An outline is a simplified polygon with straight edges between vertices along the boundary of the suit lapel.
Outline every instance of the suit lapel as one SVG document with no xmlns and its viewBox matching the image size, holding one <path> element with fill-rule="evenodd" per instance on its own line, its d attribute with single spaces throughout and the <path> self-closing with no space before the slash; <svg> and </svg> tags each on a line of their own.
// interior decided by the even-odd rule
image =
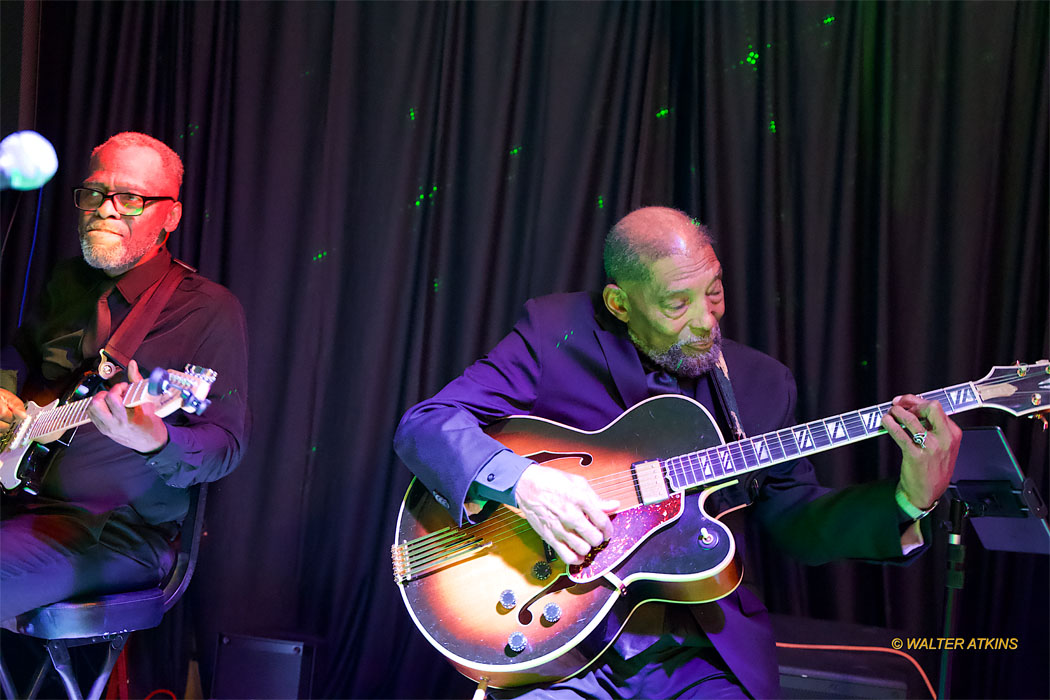
<svg viewBox="0 0 1050 700">
<path fill-rule="evenodd" d="M 620 395 L 623 408 L 626 409 L 647 398 L 648 394 L 645 381 L 645 374 L 635 346 L 625 336 L 610 331 L 598 329 L 595 334 L 605 357 L 610 374 Z"/>
</svg>

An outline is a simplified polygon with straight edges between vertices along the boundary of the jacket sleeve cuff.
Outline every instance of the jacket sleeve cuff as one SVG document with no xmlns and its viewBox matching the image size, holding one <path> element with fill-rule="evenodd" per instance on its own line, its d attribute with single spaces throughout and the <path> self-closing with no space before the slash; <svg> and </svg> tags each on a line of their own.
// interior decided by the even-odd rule
<svg viewBox="0 0 1050 700">
<path fill-rule="evenodd" d="M 516 454 L 508 449 L 503 449 L 491 457 L 483 466 L 474 479 L 468 492 L 468 499 L 494 500 L 505 505 L 516 506 L 514 490 L 518 480 L 525 469 L 532 465 L 534 461 Z"/>
<path fill-rule="evenodd" d="M 902 533 L 901 538 L 902 555 L 906 557 L 912 552 L 921 548 L 925 543 L 922 532 L 921 524 L 918 520 L 914 520 Z"/>
</svg>

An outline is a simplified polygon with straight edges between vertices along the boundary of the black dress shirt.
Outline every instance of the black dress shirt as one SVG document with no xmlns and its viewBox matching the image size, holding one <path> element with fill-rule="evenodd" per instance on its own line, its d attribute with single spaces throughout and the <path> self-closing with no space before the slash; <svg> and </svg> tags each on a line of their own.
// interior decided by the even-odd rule
<svg viewBox="0 0 1050 700">
<path fill-rule="evenodd" d="M 249 431 L 246 389 L 247 335 L 243 310 L 238 300 L 225 288 L 193 272 L 181 281 L 133 357 L 146 377 L 154 367 L 181 370 L 187 363 L 214 369 L 218 376 L 209 394 L 211 404 L 200 417 L 180 410 L 164 419 L 168 429 L 168 444 L 155 453 L 143 454 L 117 444 L 97 431 L 92 423 L 79 427 L 69 447 L 59 453 L 45 476 L 39 499 L 41 504 L 71 505 L 99 515 L 128 505 L 147 523 L 156 524 L 181 521 L 187 510 L 189 485 L 216 480 L 231 471 L 242 458 Z M 97 357 L 83 358 L 81 345 L 85 331 L 94 323 L 97 302 L 104 289 L 116 285 L 108 300 L 114 332 L 139 298 L 165 273 L 171 264 L 171 255 L 164 249 L 157 256 L 113 280 L 79 258 L 59 264 L 48 284 L 38 314 L 19 329 L 15 344 L 30 372 L 23 399 L 32 399 L 41 387 L 59 395 L 86 369 L 97 367 Z M 113 380 L 125 380 L 123 373 Z"/>
</svg>

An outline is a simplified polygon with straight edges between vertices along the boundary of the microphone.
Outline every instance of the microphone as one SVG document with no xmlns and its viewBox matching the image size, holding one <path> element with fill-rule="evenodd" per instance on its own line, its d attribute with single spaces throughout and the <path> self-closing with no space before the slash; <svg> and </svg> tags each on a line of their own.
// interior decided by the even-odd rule
<svg viewBox="0 0 1050 700">
<path fill-rule="evenodd" d="M 0 142 L 0 190 L 9 189 L 24 191 L 38 189 L 51 180 L 58 168 L 58 159 L 54 147 L 47 139 L 35 131 L 25 130 L 10 134 Z"/>
</svg>

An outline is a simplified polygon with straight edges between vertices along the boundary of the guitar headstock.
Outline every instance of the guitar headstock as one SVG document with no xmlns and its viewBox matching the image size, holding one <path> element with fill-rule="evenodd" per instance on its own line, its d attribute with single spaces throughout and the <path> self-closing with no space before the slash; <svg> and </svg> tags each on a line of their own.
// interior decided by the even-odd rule
<svg viewBox="0 0 1050 700">
<path fill-rule="evenodd" d="M 149 395 L 156 404 L 155 413 L 162 417 L 170 414 L 179 409 L 200 415 L 210 403 L 206 397 L 217 376 L 214 370 L 187 364 L 185 372 L 155 368 L 149 377 L 147 389 Z"/>
<path fill-rule="evenodd" d="M 1009 366 L 996 366 L 983 378 L 974 383 L 983 405 L 999 408 L 1018 416 L 1042 412 L 1050 410 L 1050 361 L 1042 360 L 1032 364 L 1017 363 Z"/>
</svg>

